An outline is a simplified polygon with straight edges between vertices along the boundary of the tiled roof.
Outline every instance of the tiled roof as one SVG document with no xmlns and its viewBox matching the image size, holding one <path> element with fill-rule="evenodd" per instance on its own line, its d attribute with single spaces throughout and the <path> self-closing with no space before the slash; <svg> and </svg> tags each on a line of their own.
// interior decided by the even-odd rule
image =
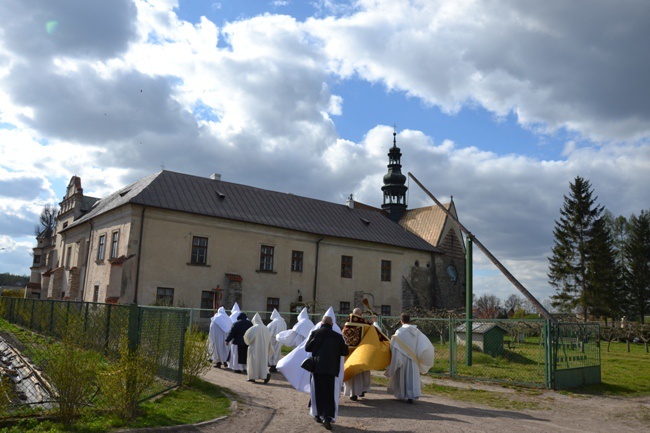
<svg viewBox="0 0 650 433">
<path fill-rule="evenodd" d="M 484 334 L 491 330 L 491 329 L 496 328 L 507 334 L 507 330 L 500 326 L 496 323 L 483 322 L 479 322 L 473 321 L 471 326 L 472 330 L 472 333 L 480 334 Z M 466 329 L 466 323 L 464 322 L 456 328 L 456 332 L 460 332 L 465 333 Z"/>
<path fill-rule="evenodd" d="M 351 239 L 433 252 L 442 252 L 426 241 L 401 227 L 375 210 L 351 209 L 344 205 L 212 179 L 168 171 L 163 171 L 144 178 L 97 202 L 91 211 L 70 225 L 69 229 L 110 210 L 129 203 L 270 226 L 325 236 Z"/>
<path fill-rule="evenodd" d="M 417 233 L 429 243 L 435 246 L 439 245 L 446 218 L 445 212 L 436 205 L 433 206 L 407 210 L 399 221 L 399 225 L 412 232 Z M 450 203 L 442 204 L 448 211 L 450 208 Z"/>
</svg>

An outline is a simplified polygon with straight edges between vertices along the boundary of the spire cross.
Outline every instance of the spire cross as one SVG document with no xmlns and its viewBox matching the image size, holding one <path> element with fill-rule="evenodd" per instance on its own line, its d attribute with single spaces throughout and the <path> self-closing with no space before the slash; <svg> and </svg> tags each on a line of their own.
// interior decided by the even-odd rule
<svg viewBox="0 0 650 433">
<path fill-rule="evenodd" d="M 393 144 L 395 148 L 396 146 L 396 124 L 392 125 L 394 126 L 394 131 L 393 136 L 394 136 L 393 140 Z"/>
</svg>

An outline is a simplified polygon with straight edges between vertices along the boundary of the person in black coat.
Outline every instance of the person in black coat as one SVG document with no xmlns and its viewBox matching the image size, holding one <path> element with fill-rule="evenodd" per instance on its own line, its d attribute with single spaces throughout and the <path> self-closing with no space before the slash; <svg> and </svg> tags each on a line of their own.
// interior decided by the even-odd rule
<svg viewBox="0 0 650 433">
<path fill-rule="evenodd" d="M 343 336 L 332 329 L 332 317 L 324 316 L 319 329 L 311 333 L 305 345 L 305 351 L 311 352 L 316 362 L 313 374 L 313 382 L 315 399 L 313 403 L 316 409 L 315 422 L 323 423 L 326 429 L 331 429 L 331 422 L 335 415 L 335 399 L 340 390 L 335 390 L 335 377 L 342 373 L 340 369 L 341 357 L 348 355 L 349 351 Z"/>
<path fill-rule="evenodd" d="M 237 348 L 237 365 L 232 365 L 232 367 L 236 373 L 243 373 L 238 368 L 239 365 L 246 365 L 247 361 L 247 351 L 248 347 L 244 340 L 244 335 L 248 329 L 253 326 L 252 322 L 247 317 L 246 313 L 240 313 L 236 321 L 233 325 L 225 341 L 228 345 L 232 342 Z"/>
</svg>

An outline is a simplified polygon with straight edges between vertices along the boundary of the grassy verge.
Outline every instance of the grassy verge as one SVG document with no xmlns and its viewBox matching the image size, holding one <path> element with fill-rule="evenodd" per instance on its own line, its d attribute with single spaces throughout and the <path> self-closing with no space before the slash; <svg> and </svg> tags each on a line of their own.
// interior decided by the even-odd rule
<svg viewBox="0 0 650 433">
<path fill-rule="evenodd" d="M 190 424 L 217 418 L 230 413 L 230 400 L 225 394 L 223 388 L 199 379 L 194 385 L 180 388 L 172 391 L 153 401 L 145 402 L 140 406 L 141 412 L 139 416 L 131 422 L 100 412 L 88 412 L 71 427 L 67 429 L 57 421 L 29 419 L 18 421 L 14 425 L 0 429 L 0 433 L 22 433 L 27 431 L 39 433 L 74 432 L 103 433 L 118 429 L 154 427 L 159 427 L 175 425 Z"/>
</svg>

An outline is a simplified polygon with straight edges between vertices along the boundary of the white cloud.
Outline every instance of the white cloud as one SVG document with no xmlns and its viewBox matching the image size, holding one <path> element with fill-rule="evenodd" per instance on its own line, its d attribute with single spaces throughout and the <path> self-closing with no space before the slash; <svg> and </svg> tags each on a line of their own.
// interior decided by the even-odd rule
<svg viewBox="0 0 650 433">
<path fill-rule="evenodd" d="M 357 2 L 361 10 L 338 19 L 310 19 L 306 27 L 323 41 L 332 70 L 344 77 L 359 76 L 372 82 L 381 82 L 389 89 L 416 96 L 453 114 L 466 104 L 477 103 L 501 117 L 513 111 L 521 124 L 534 128 L 542 124 L 549 132 L 560 127 L 575 131 L 590 139 L 619 141 L 636 140 L 650 135 L 650 106 L 645 89 L 650 88 L 650 57 L 642 56 L 649 31 L 650 4 L 643 2 L 618 3 L 556 0 L 533 5 L 520 1 L 489 2 L 446 0 L 436 1 L 375 0 Z"/>
</svg>

